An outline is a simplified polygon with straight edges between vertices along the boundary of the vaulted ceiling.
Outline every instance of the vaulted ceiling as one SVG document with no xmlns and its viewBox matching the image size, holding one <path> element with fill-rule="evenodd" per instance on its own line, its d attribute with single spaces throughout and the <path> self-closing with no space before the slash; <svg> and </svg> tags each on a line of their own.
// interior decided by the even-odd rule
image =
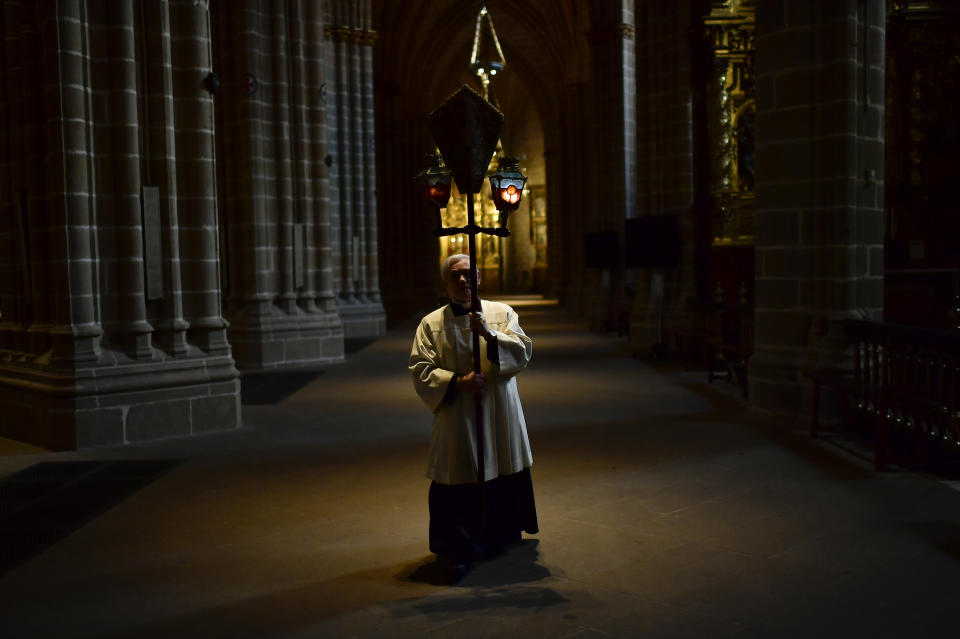
<svg viewBox="0 0 960 639">
<path fill-rule="evenodd" d="M 545 128 L 549 131 L 557 118 L 557 101 L 562 84 L 583 80 L 589 72 L 589 52 L 585 37 L 589 26 L 587 4 L 584 0 L 490 0 L 485 3 L 478 0 L 412 0 L 404 2 L 374 0 L 374 28 L 378 31 L 376 79 L 380 86 L 415 103 L 424 116 L 464 83 L 480 90 L 479 80 L 468 69 L 477 15 L 483 5 L 487 6 L 502 47 L 507 64 L 505 70 L 494 79 L 493 92 L 510 122 L 510 105 L 533 99 Z"/>
</svg>

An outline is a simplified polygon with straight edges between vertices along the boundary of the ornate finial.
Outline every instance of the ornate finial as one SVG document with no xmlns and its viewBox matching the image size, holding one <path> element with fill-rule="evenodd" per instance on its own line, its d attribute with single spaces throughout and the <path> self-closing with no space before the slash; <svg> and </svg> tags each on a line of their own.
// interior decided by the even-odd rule
<svg viewBox="0 0 960 639">
<path fill-rule="evenodd" d="M 505 60 L 490 15 L 484 5 L 477 16 L 473 46 L 470 61 L 471 68 L 480 78 L 483 88 L 483 99 L 489 99 L 488 90 L 490 78 L 505 67 Z"/>
</svg>

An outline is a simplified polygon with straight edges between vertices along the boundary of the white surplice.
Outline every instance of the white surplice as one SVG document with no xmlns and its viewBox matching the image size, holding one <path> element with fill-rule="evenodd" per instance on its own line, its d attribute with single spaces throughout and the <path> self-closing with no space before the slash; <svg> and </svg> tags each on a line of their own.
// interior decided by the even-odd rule
<svg viewBox="0 0 960 639">
<path fill-rule="evenodd" d="M 434 415 L 432 435 L 429 448 L 427 477 L 443 484 L 476 483 L 477 467 L 475 420 L 475 395 L 456 392 L 451 405 L 443 400 L 454 375 L 463 376 L 473 370 L 472 339 L 469 316 L 454 314 L 449 304 L 425 316 L 417 329 L 409 361 L 409 367 L 417 393 Z M 487 359 L 487 342 L 481 338 L 481 368 L 487 379 L 483 395 L 485 480 L 521 471 L 532 464 L 530 445 L 517 388 L 516 374 L 526 367 L 532 357 L 532 341 L 520 328 L 516 312 L 506 304 L 481 300 L 482 309 L 488 326 L 496 335 L 499 366 Z"/>
</svg>

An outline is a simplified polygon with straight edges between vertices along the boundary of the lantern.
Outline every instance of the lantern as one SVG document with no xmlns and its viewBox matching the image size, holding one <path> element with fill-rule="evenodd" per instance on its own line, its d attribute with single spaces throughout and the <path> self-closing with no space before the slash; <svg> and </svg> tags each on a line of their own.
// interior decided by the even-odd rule
<svg viewBox="0 0 960 639">
<path fill-rule="evenodd" d="M 518 208 L 527 178 L 519 170 L 519 160 L 514 157 L 500 157 L 499 162 L 499 168 L 495 173 L 489 176 L 492 199 L 497 209 L 501 214 L 501 228 L 505 225 L 507 215 Z"/>
<path fill-rule="evenodd" d="M 425 205 L 439 209 L 446 207 L 451 193 L 452 171 L 443 165 L 439 155 L 431 153 L 426 156 L 431 165 L 419 173 L 415 179 Z"/>
</svg>

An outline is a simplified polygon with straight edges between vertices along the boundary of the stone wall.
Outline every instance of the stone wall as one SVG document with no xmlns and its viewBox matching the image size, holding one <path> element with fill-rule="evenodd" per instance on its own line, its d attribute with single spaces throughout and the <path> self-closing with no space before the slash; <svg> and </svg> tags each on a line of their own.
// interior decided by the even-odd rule
<svg viewBox="0 0 960 639">
<path fill-rule="evenodd" d="M 1 117 L 3 253 L 13 256 L 12 266 L 0 271 L 0 433 L 54 448 L 71 448 L 189 434 L 240 426 L 239 385 L 220 309 L 216 200 L 214 191 L 213 104 L 203 80 L 209 69 L 209 22 L 206 4 L 183 0 L 166 3 L 85 3 L 78 0 L 57 3 L 5 2 L 0 9 L 4 48 Z"/>
</svg>

